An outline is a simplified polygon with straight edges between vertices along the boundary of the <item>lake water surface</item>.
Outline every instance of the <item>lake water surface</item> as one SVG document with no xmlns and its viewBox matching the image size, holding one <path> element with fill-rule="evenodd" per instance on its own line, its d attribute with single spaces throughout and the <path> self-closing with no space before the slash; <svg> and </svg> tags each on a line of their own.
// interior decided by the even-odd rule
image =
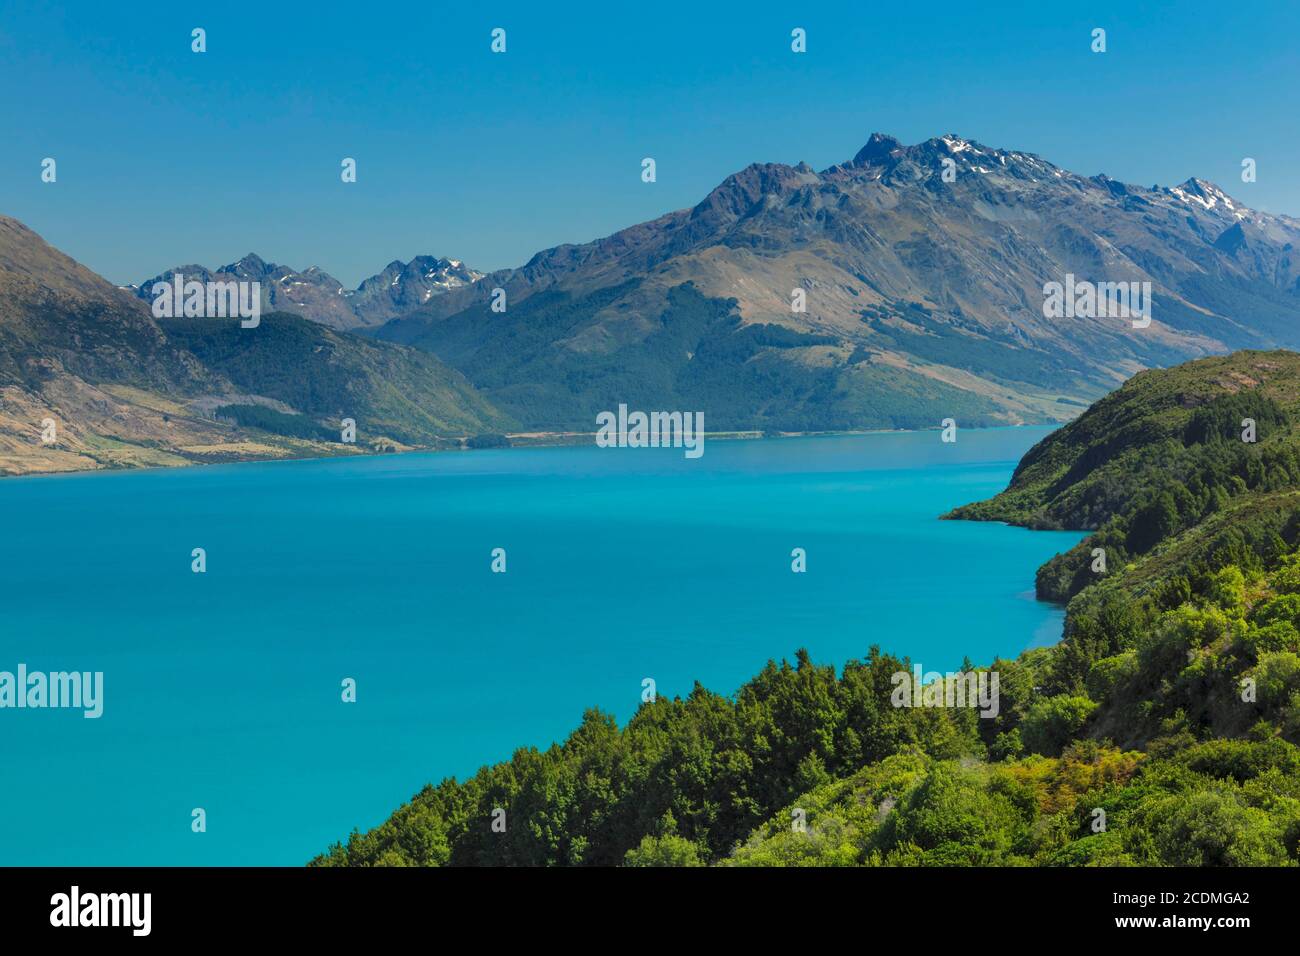
<svg viewBox="0 0 1300 956">
<path fill-rule="evenodd" d="M 0 481 L 0 671 L 104 671 L 104 714 L 95 721 L 68 710 L 0 710 L 0 864 L 300 864 L 355 828 L 374 826 L 424 785 L 562 738 L 595 705 L 626 721 L 639 705 L 643 677 L 654 677 L 660 694 L 685 695 L 695 680 L 728 694 L 765 664 L 806 646 L 819 664 L 863 656 L 873 644 L 939 671 L 1058 640 L 1062 611 L 1032 599 L 1035 567 L 1081 536 L 937 519 L 942 512 L 1004 488 L 1016 461 L 1047 429 L 962 430 L 956 444 L 941 444 L 938 432 L 708 443 L 703 458 L 687 462 L 681 450 L 550 448 L 283 462 Z M 506 548 L 508 573 L 490 573 L 491 550 Z M 807 550 L 807 574 L 791 573 L 791 549 Z M 207 573 L 191 573 L 191 549 L 206 548 Z M 207 812 L 207 833 L 191 833 L 191 809 Z M 345 677 L 358 682 L 355 705 L 340 700 Z"/>
</svg>

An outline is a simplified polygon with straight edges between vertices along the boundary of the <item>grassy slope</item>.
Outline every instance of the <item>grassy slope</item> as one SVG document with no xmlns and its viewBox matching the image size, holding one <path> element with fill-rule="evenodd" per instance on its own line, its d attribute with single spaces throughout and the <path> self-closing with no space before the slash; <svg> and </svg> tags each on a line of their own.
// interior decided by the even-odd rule
<svg viewBox="0 0 1300 956">
<path fill-rule="evenodd" d="M 771 324 L 741 326 L 732 300 L 705 297 L 689 282 L 669 290 L 664 310 L 636 324 L 606 320 L 604 310 L 638 285 L 635 281 L 578 296 L 556 291 L 539 292 L 498 315 L 480 304 L 428 326 L 412 342 L 461 370 L 491 401 L 533 430 L 592 430 L 597 413 L 627 402 L 631 408 L 703 410 L 708 430 L 836 430 L 933 427 L 950 414 L 971 426 L 1001 424 L 1009 420 L 1004 410 L 988 397 L 897 366 L 888 365 L 842 346 L 834 336 L 808 334 Z"/>
</svg>

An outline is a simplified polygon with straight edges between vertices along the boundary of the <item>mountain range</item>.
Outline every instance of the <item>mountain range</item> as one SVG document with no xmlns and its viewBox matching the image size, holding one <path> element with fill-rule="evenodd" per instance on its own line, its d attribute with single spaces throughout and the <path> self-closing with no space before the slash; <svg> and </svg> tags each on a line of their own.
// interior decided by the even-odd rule
<svg viewBox="0 0 1300 956">
<path fill-rule="evenodd" d="M 461 261 L 421 255 L 406 263 L 395 261 L 351 290 L 314 265 L 303 271 L 267 262 L 252 252 L 237 261 L 213 270 L 194 264 L 177 266 L 128 289 L 146 302 L 152 302 L 155 282 L 170 282 L 177 273 L 202 282 L 240 280 L 261 283 L 262 310 L 293 312 L 341 331 L 373 327 L 416 310 L 438 294 L 475 283 L 483 275 L 466 267 Z"/>
<path fill-rule="evenodd" d="M 524 266 L 447 293 L 377 330 L 377 337 L 429 349 L 462 371 L 507 412 L 542 417 L 536 425 L 577 426 L 642 382 L 664 401 L 701 409 L 716 427 L 837 428 L 932 426 L 948 414 L 975 424 L 1065 420 L 1138 370 L 1234 349 L 1300 345 L 1300 266 L 1294 254 L 1300 220 L 1254 211 L 1213 184 L 1195 178 L 1175 187 L 1142 187 L 1066 171 L 1030 153 L 992 148 L 951 134 L 911 146 L 875 133 L 852 160 L 818 172 L 806 165 L 755 164 L 727 178 L 698 204 L 584 245 L 565 245 L 539 253 Z M 1092 281 L 1151 282 L 1154 321 L 1144 330 L 1118 319 L 1045 318 L 1043 286 L 1069 275 Z M 497 286 L 507 293 L 508 312 L 494 315 L 484 306 Z M 806 312 L 792 311 L 794 289 L 805 290 Z"/>
<path fill-rule="evenodd" d="M 464 436 L 510 428 L 512 420 L 493 409 L 463 376 L 428 353 L 349 335 L 283 311 L 264 315 L 255 330 L 225 319 L 158 320 L 138 297 L 114 286 L 54 248 L 16 220 L 0 217 L 0 475 L 351 453 L 370 448 L 437 446 Z M 343 444 L 341 422 L 346 417 L 356 420 L 356 444 Z"/>
<path fill-rule="evenodd" d="M 704 412 L 708 429 L 792 431 L 935 427 L 948 416 L 967 426 L 1067 421 L 1137 371 L 1242 348 L 1300 347 L 1300 220 L 1254 210 L 1204 179 L 1150 188 L 1071 173 L 1031 153 L 993 148 L 950 134 L 910 146 L 877 132 L 852 159 L 818 172 L 808 165 L 754 164 L 728 177 L 697 204 L 589 243 L 545 249 L 520 267 L 482 275 L 454 259 L 425 256 L 389 265 L 351 290 L 315 266 L 301 272 L 251 255 L 216 269 L 183 264 L 132 287 L 115 288 L 8 218 L 0 221 L 0 469 L 9 472 L 355 451 L 331 439 L 342 417 L 356 417 L 365 446 L 434 446 L 507 431 L 593 431 L 596 414 L 619 406 Z M 154 284 L 178 273 L 199 280 L 260 281 L 265 315 L 258 330 L 240 330 L 224 319 L 154 319 L 148 306 Z M 1123 317 L 1048 317 L 1044 286 L 1069 280 L 1149 283 L 1152 322 L 1142 329 Z M 46 416 L 64 424 L 62 444 L 40 445 L 33 437 Z"/>
</svg>

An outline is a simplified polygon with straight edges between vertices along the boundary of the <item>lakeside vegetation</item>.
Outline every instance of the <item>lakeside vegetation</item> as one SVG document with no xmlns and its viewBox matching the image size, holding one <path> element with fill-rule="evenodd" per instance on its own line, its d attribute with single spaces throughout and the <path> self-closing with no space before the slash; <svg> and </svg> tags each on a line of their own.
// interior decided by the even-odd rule
<svg viewBox="0 0 1300 956">
<path fill-rule="evenodd" d="M 1039 593 L 1070 599 L 1062 642 L 988 664 L 1001 680 L 998 715 L 983 719 L 973 709 L 893 707 L 891 677 L 911 664 L 877 648 L 836 670 L 799 651 L 793 664 L 771 662 L 731 698 L 697 687 L 685 698 L 646 702 L 624 728 L 594 709 L 565 741 L 542 751 L 529 747 L 465 780 L 429 785 L 379 827 L 328 848 L 314 865 L 1296 865 L 1300 860 L 1300 446 L 1300 355 L 1246 352 L 1141 374 L 1026 454 L 1006 492 L 950 516 L 1096 531 L 1039 571 Z M 1242 441 L 1242 418 L 1255 419 L 1256 442 Z M 505 810 L 505 832 L 491 826 L 497 809 Z"/>
</svg>

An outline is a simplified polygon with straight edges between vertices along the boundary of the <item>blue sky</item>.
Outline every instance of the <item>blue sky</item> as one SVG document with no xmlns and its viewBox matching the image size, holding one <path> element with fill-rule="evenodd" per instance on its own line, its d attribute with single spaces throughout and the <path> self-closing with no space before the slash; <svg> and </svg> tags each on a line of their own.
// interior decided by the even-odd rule
<svg viewBox="0 0 1300 956">
<path fill-rule="evenodd" d="M 1148 185 L 1204 176 L 1257 209 L 1300 215 L 1299 3 L 1252 3 L 746 3 L 406 4 L 66 3 L 57 11 L 23 0 L 5 0 L 0 19 L 0 211 L 24 221 L 49 241 L 116 283 L 137 282 L 180 262 L 220 265 L 251 251 L 299 269 L 316 264 L 351 286 L 393 260 L 427 253 L 459 258 L 482 270 L 519 265 L 544 247 L 592 239 L 698 201 L 728 174 L 756 161 L 807 162 L 819 169 L 850 158 L 877 129 L 912 143 L 950 130 L 993 146 L 1031 151 L 1068 168 Z M 58 183 L 40 183 L 40 161 L 49 155 L 58 161 Z M 357 158 L 358 183 L 340 182 L 341 158 Z M 507 54 L 489 52 L 491 29 L 507 29 Z M 790 53 L 790 30 L 808 31 L 808 53 Z M 1090 53 L 1090 30 L 1107 29 L 1108 52 Z M 191 53 L 190 30 L 207 29 L 208 53 Z M 655 157 L 659 181 L 641 183 L 640 160 Z M 1258 182 L 1240 182 L 1241 158 L 1258 162 Z"/>
</svg>

